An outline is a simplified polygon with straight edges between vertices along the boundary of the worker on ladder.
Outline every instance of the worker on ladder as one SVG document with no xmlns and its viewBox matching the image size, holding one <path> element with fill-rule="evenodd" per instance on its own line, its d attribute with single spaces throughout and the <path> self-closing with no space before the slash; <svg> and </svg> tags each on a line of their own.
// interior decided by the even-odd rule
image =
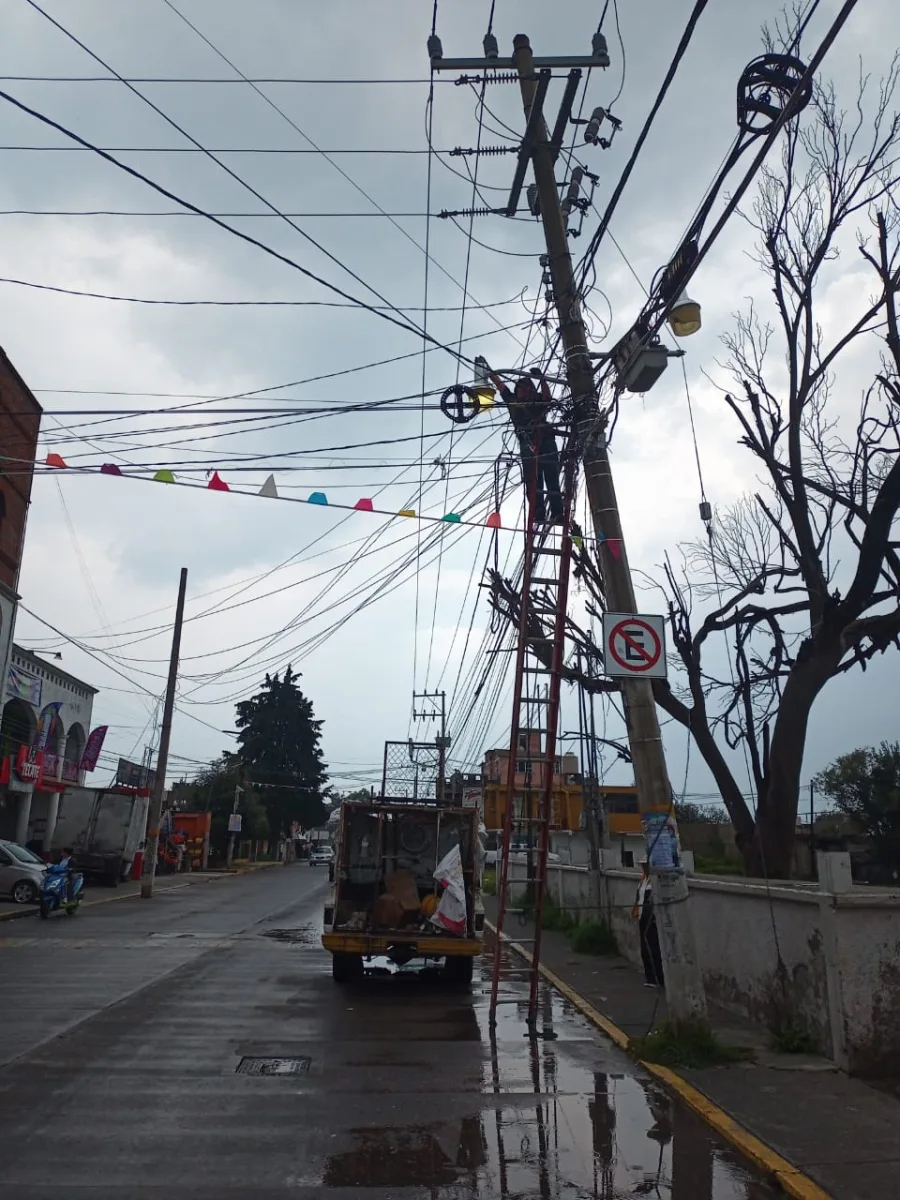
<svg viewBox="0 0 900 1200">
<path fill-rule="evenodd" d="M 519 376 L 512 392 L 497 374 L 490 373 L 490 377 L 507 407 L 519 442 L 524 482 L 527 496 L 534 487 L 534 518 L 537 523 L 546 523 L 548 507 L 550 523 L 563 524 L 564 508 L 560 482 L 560 465 L 555 433 L 548 420 L 548 414 L 553 404 L 553 399 L 546 381 L 535 367 L 531 372 L 531 377 Z M 535 385 L 534 378 L 539 380 L 540 392 Z"/>
</svg>

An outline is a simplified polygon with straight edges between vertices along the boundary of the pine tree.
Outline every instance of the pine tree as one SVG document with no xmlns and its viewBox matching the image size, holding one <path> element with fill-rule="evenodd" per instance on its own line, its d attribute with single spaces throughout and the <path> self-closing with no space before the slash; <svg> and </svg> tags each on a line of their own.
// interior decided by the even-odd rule
<svg viewBox="0 0 900 1200">
<path fill-rule="evenodd" d="M 272 835 L 289 835 L 293 820 L 307 830 L 324 823 L 328 814 L 322 799 L 327 779 L 327 765 L 323 762 L 320 744 L 322 722 L 314 718 L 313 705 L 297 686 L 298 674 L 293 673 L 289 664 L 282 678 L 266 675 L 262 689 L 251 698 L 237 704 L 238 754 L 246 779 L 260 787 L 260 796 L 268 815 Z"/>
</svg>

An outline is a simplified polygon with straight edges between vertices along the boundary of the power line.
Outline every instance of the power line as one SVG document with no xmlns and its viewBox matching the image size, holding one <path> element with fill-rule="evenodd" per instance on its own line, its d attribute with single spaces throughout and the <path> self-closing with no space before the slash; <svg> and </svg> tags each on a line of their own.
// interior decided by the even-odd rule
<svg viewBox="0 0 900 1200">
<path fill-rule="evenodd" d="M 269 256 L 291 267 L 310 279 L 345 299 L 353 302 L 364 310 L 370 311 L 382 319 L 406 331 L 421 336 L 421 330 L 411 323 L 399 320 L 388 313 L 379 311 L 304 267 L 294 260 L 251 235 L 232 226 L 179 196 L 134 168 L 127 165 L 54 120 L 20 101 L 5 91 L 0 90 L 0 98 L 43 123 L 92 150 L 102 158 L 134 178 L 139 180 L 170 200 L 205 218 L 215 225 L 241 240 L 261 250 Z M 454 350 L 428 335 L 428 340 L 436 347 L 454 355 Z"/>
</svg>

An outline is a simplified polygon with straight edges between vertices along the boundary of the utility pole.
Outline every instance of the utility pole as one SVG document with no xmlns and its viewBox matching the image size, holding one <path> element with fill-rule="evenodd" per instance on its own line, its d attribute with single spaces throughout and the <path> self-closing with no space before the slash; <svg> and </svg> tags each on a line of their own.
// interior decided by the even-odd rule
<svg viewBox="0 0 900 1200">
<path fill-rule="evenodd" d="M 446 691 L 427 692 L 413 692 L 413 718 L 418 719 L 440 719 L 440 734 L 434 739 L 438 750 L 438 776 L 436 788 L 436 802 L 440 807 L 445 803 L 446 791 L 446 751 L 452 742 L 446 733 Z M 432 708 L 423 707 L 422 713 L 415 710 L 416 700 L 432 701 Z"/>
<path fill-rule="evenodd" d="M 816 858 L 815 835 L 814 794 L 814 785 L 812 780 L 809 785 L 809 799 L 810 833 L 809 840 L 811 872 L 811 877 L 814 881 L 817 877 Z"/>
<path fill-rule="evenodd" d="M 601 418 L 585 328 L 569 250 L 567 233 L 555 175 L 555 154 L 545 120 L 531 111 L 540 85 L 529 40 L 522 33 L 514 38 L 514 64 L 518 74 L 530 141 L 530 150 L 546 242 L 553 290 L 565 354 L 567 376 L 574 406 L 575 431 L 582 458 L 586 484 L 609 610 L 635 614 L 637 607 L 623 537 L 608 453 L 605 419 Z M 707 1017 L 705 996 L 697 953 L 686 877 L 681 870 L 657 870 L 651 866 L 654 902 L 664 965 L 668 1008 L 674 1023 L 705 1021 Z M 672 796 L 651 682 L 631 678 L 621 682 L 641 815 L 672 814 Z"/>
<path fill-rule="evenodd" d="M 229 822 L 229 833 L 226 857 L 226 868 L 230 869 L 232 865 L 237 831 L 233 826 L 237 824 L 233 820 Z M 238 813 L 240 795 L 244 789 L 237 783 L 235 786 L 233 806 L 232 811 L 232 818 Z"/>
<path fill-rule="evenodd" d="M 175 698 L 188 569 L 183 567 L 181 571 L 173 633 L 169 669 L 165 698 L 155 779 L 152 787 L 148 825 L 148 833 L 141 885 L 141 898 L 152 899 L 158 854 L 160 825 Z"/>
</svg>

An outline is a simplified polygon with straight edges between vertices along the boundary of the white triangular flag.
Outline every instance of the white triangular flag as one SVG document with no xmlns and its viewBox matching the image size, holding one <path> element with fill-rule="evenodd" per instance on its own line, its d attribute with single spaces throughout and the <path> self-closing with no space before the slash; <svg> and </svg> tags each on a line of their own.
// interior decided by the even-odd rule
<svg viewBox="0 0 900 1200">
<path fill-rule="evenodd" d="M 274 478 L 274 475 L 270 474 L 267 478 L 259 491 L 258 495 L 270 498 L 278 498 L 278 494 Z"/>
</svg>

